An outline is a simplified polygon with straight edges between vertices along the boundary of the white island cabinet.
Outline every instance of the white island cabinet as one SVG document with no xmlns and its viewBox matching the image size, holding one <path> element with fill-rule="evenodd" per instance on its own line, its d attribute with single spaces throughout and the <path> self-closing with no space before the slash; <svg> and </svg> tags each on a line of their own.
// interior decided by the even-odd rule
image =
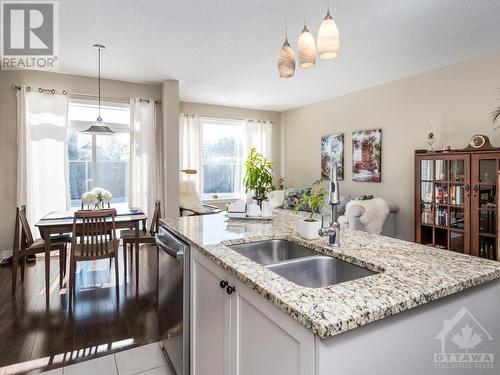
<svg viewBox="0 0 500 375">
<path fill-rule="evenodd" d="M 162 224 L 190 245 L 190 375 L 468 375 L 500 375 L 500 263 L 395 239 L 347 229 L 341 231 L 341 246 L 332 250 L 327 239 L 307 241 L 296 236 L 297 217 L 275 211 L 272 222 L 243 221 L 234 227 L 225 215 L 219 214 L 167 219 L 162 219 Z M 290 274 L 277 273 L 237 251 L 233 245 L 277 239 L 293 243 L 314 251 L 323 259 L 330 257 L 371 271 L 376 274 L 340 282 L 330 281 L 319 287 L 307 287 Z M 330 275 L 342 270 L 324 270 Z"/>
<path fill-rule="evenodd" d="M 191 295 L 191 363 L 192 375 L 263 375 L 267 374 L 280 375 L 314 375 L 314 335 L 268 301 L 244 285 L 193 248 L 192 254 L 191 281 L 192 288 Z M 227 290 L 227 286 L 235 290 L 229 294 Z"/>
<path fill-rule="evenodd" d="M 439 337 L 445 320 L 453 319 L 464 311 L 473 314 L 473 320 L 465 324 L 480 323 L 485 332 L 479 334 L 494 362 L 477 364 L 483 366 L 499 366 L 497 360 L 500 356 L 500 315 L 493 313 L 500 310 L 500 279 L 490 282 L 480 287 L 472 288 L 440 300 L 350 331 L 323 340 L 258 293 L 247 286 L 193 247 L 192 251 L 191 294 L 191 375 L 340 375 L 391 374 L 419 375 L 425 374 L 454 375 L 470 375 L 471 368 L 456 368 L 453 359 L 446 359 L 447 352 L 441 354 Z M 498 367 L 485 368 L 480 373 L 485 375 L 498 374 Z M 235 289 L 228 294 L 227 286 Z"/>
</svg>

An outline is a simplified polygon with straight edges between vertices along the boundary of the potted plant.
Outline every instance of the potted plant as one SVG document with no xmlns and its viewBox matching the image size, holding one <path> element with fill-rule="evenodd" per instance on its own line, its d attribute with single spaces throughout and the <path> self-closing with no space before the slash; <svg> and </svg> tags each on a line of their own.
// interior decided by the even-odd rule
<svg viewBox="0 0 500 375">
<path fill-rule="evenodd" d="M 267 159 L 261 154 L 253 147 L 249 149 L 249 155 L 245 162 L 245 173 L 244 182 L 245 192 L 253 191 L 254 196 L 252 197 L 260 203 L 267 197 L 267 193 L 273 189 L 273 173 L 272 162 Z"/>
<path fill-rule="evenodd" d="M 310 192 L 306 191 L 302 194 L 300 199 L 293 209 L 296 214 L 301 207 L 305 207 L 310 214 L 303 220 L 299 221 L 298 228 L 299 235 L 304 238 L 310 240 L 319 238 L 318 232 L 321 227 L 321 221 L 314 218 L 314 213 L 319 212 L 320 209 L 326 205 L 326 198 L 328 194 L 328 190 L 320 185 L 322 181 L 318 180 L 311 186 Z"/>
</svg>

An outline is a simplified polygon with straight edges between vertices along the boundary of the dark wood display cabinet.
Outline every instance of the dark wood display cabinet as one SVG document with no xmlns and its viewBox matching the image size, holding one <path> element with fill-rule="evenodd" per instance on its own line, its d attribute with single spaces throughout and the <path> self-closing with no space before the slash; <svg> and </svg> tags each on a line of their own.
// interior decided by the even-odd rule
<svg viewBox="0 0 500 375">
<path fill-rule="evenodd" d="M 415 236 L 416 242 L 458 252 L 499 261 L 498 230 L 498 204 L 497 187 L 499 183 L 500 169 L 500 149 L 481 150 L 475 151 L 469 148 L 465 150 L 444 152 L 436 152 L 416 151 L 415 156 Z"/>
</svg>

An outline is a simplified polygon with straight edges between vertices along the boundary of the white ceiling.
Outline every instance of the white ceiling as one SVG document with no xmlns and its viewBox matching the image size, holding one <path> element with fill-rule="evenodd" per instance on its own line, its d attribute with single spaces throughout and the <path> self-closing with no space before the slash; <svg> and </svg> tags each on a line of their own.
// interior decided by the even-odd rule
<svg viewBox="0 0 500 375">
<path fill-rule="evenodd" d="M 98 42 L 108 47 L 103 56 L 103 78 L 158 84 L 165 79 L 179 79 L 181 100 L 279 111 L 315 102 L 398 78 L 456 62 L 500 49 L 500 0 L 335 0 L 333 13 L 341 33 L 341 55 L 333 60 L 319 61 L 313 70 L 298 70 L 293 79 L 280 79 L 277 73 L 276 58 L 283 41 L 284 27 L 284 0 L 156 0 L 144 1 L 122 0 L 60 0 L 60 70 L 64 72 L 96 76 L 96 52 L 91 45 Z M 303 0 L 289 0 L 289 38 L 293 48 L 303 25 Z M 309 29 L 316 34 L 326 10 L 327 0 L 307 0 Z"/>
</svg>

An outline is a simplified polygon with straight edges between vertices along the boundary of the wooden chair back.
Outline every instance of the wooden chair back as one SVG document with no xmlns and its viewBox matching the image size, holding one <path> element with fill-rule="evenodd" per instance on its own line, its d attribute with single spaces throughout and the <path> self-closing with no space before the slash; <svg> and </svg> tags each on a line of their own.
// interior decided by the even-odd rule
<svg viewBox="0 0 500 375">
<path fill-rule="evenodd" d="M 80 210 L 75 212 L 73 220 L 73 232 L 72 253 L 78 244 L 79 248 L 78 255 L 81 258 L 93 259 L 101 257 L 110 254 L 117 253 L 118 249 L 118 242 L 116 234 L 116 227 L 115 223 L 116 209 L 104 209 L 96 211 L 84 210 Z M 77 221 L 80 225 L 81 230 L 77 232 Z"/>
<path fill-rule="evenodd" d="M 34 242 L 34 241 L 30 226 L 27 218 L 26 207 L 25 205 L 22 205 L 16 208 L 16 225 L 18 225 L 18 230 L 16 235 L 19 236 L 19 229 L 20 231 L 20 242 L 18 246 L 19 250 L 27 248 L 31 246 Z"/>
<path fill-rule="evenodd" d="M 160 200 L 156 200 L 155 203 L 155 208 L 153 216 L 151 220 L 149 233 L 150 231 L 151 236 L 153 236 L 158 232 L 159 226 L 159 222 L 161 214 L 161 205 Z"/>
</svg>

